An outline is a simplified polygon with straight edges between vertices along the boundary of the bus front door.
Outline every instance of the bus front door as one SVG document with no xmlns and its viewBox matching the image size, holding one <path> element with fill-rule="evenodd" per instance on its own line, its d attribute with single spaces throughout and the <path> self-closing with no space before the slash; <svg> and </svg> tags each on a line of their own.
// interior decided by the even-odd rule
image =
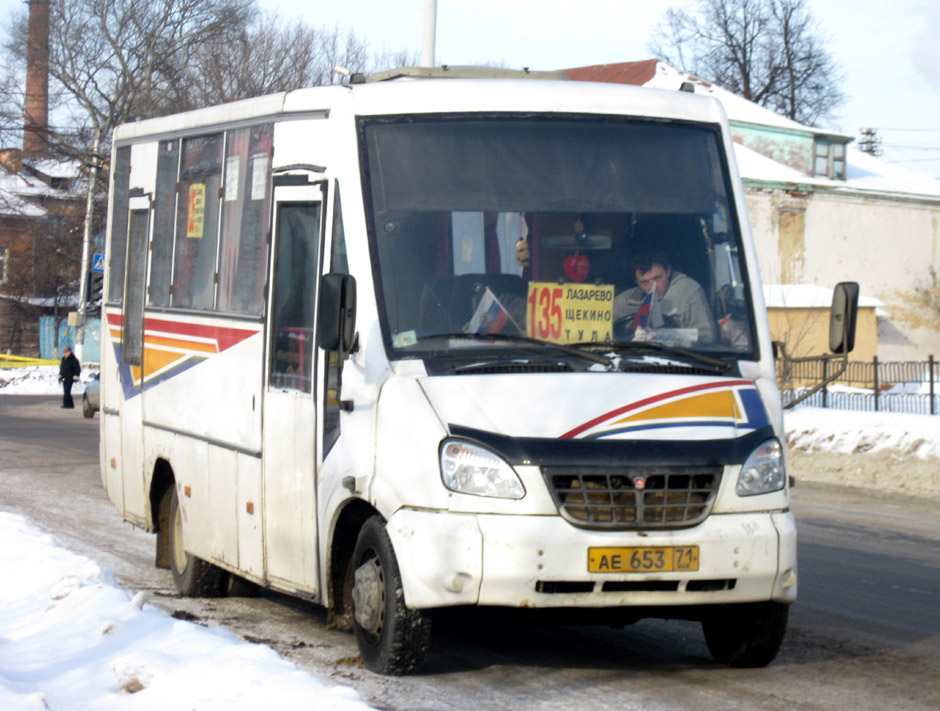
<svg viewBox="0 0 940 711">
<path fill-rule="evenodd" d="M 304 176 L 292 175 L 274 177 L 274 239 L 269 301 L 267 378 L 263 410 L 264 549 L 267 581 L 314 595 L 318 593 L 318 572 L 316 498 L 316 430 L 314 322 L 320 262 L 324 196 L 324 186 Z"/>
<path fill-rule="evenodd" d="M 143 466 L 143 429 L 145 389 L 144 384 L 144 310 L 151 209 L 149 195 L 131 197 L 129 201 L 127 258 L 123 317 L 119 368 L 124 369 L 129 375 L 124 379 L 129 383 L 120 410 L 122 472 L 123 476 L 123 511 L 126 519 L 137 522 L 146 520 L 142 486 L 137 485 Z"/>
</svg>

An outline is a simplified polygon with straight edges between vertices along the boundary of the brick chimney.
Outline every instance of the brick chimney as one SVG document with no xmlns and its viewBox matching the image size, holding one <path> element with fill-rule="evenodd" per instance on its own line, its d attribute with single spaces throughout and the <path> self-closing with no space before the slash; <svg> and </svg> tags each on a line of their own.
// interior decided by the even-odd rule
<svg viewBox="0 0 940 711">
<path fill-rule="evenodd" d="M 23 156 L 29 158 L 37 157 L 45 153 L 47 147 L 48 113 L 48 69 L 49 47 L 49 0 L 29 0 L 29 8 L 26 87 L 24 114 Z"/>
</svg>

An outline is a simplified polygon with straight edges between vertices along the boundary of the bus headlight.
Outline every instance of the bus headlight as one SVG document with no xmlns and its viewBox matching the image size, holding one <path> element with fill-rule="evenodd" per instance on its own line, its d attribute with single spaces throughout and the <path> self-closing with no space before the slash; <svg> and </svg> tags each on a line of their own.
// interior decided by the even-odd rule
<svg viewBox="0 0 940 711">
<path fill-rule="evenodd" d="M 739 474 L 736 487 L 736 493 L 742 497 L 768 493 L 780 490 L 784 488 L 786 477 L 784 469 L 782 447 L 777 439 L 772 439 L 761 444 L 751 453 L 745 462 Z"/>
<path fill-rule="evenodd" d="M 440 451 L 440 464 L 443 483 L 450 490 L 458 493 L 501 498 L 520 499 L 525 495 L 525 491 L 516 473 L 508 463 L 493 452 L 480 446 L 458 440 L 445 440 Z"/>
</svg>

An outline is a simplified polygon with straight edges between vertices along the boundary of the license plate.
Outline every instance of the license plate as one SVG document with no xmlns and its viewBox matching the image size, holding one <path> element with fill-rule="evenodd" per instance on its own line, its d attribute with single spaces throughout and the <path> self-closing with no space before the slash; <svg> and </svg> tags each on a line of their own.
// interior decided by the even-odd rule
<svg viewBox="0 0 940 711">
<path fill-rule="evenodd" d="M 594 573 L 625 573 L 697 571 L 699 567 L 699 546 L 677 546 L 675 547 L 636 547 L 588 548 L 588 571 Z"/>
</svg>

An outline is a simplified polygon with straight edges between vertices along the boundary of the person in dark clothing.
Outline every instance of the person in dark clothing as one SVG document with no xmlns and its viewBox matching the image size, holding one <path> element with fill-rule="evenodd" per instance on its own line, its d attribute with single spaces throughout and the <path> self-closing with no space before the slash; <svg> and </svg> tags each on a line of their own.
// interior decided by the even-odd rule
<svg viewBox="0 0 940 711">
<path fill-rule="evenodd" d="M 80 363 L 67 345 L 64 350 L 60 365 L 59 380 L 63 386 L 63 401 L 62 408 L 70 409 L 74 409 L 74 402 L 71 393 L 71 389 L 74 382 L 78 380 L 81 370 Z"/>
</svg>

